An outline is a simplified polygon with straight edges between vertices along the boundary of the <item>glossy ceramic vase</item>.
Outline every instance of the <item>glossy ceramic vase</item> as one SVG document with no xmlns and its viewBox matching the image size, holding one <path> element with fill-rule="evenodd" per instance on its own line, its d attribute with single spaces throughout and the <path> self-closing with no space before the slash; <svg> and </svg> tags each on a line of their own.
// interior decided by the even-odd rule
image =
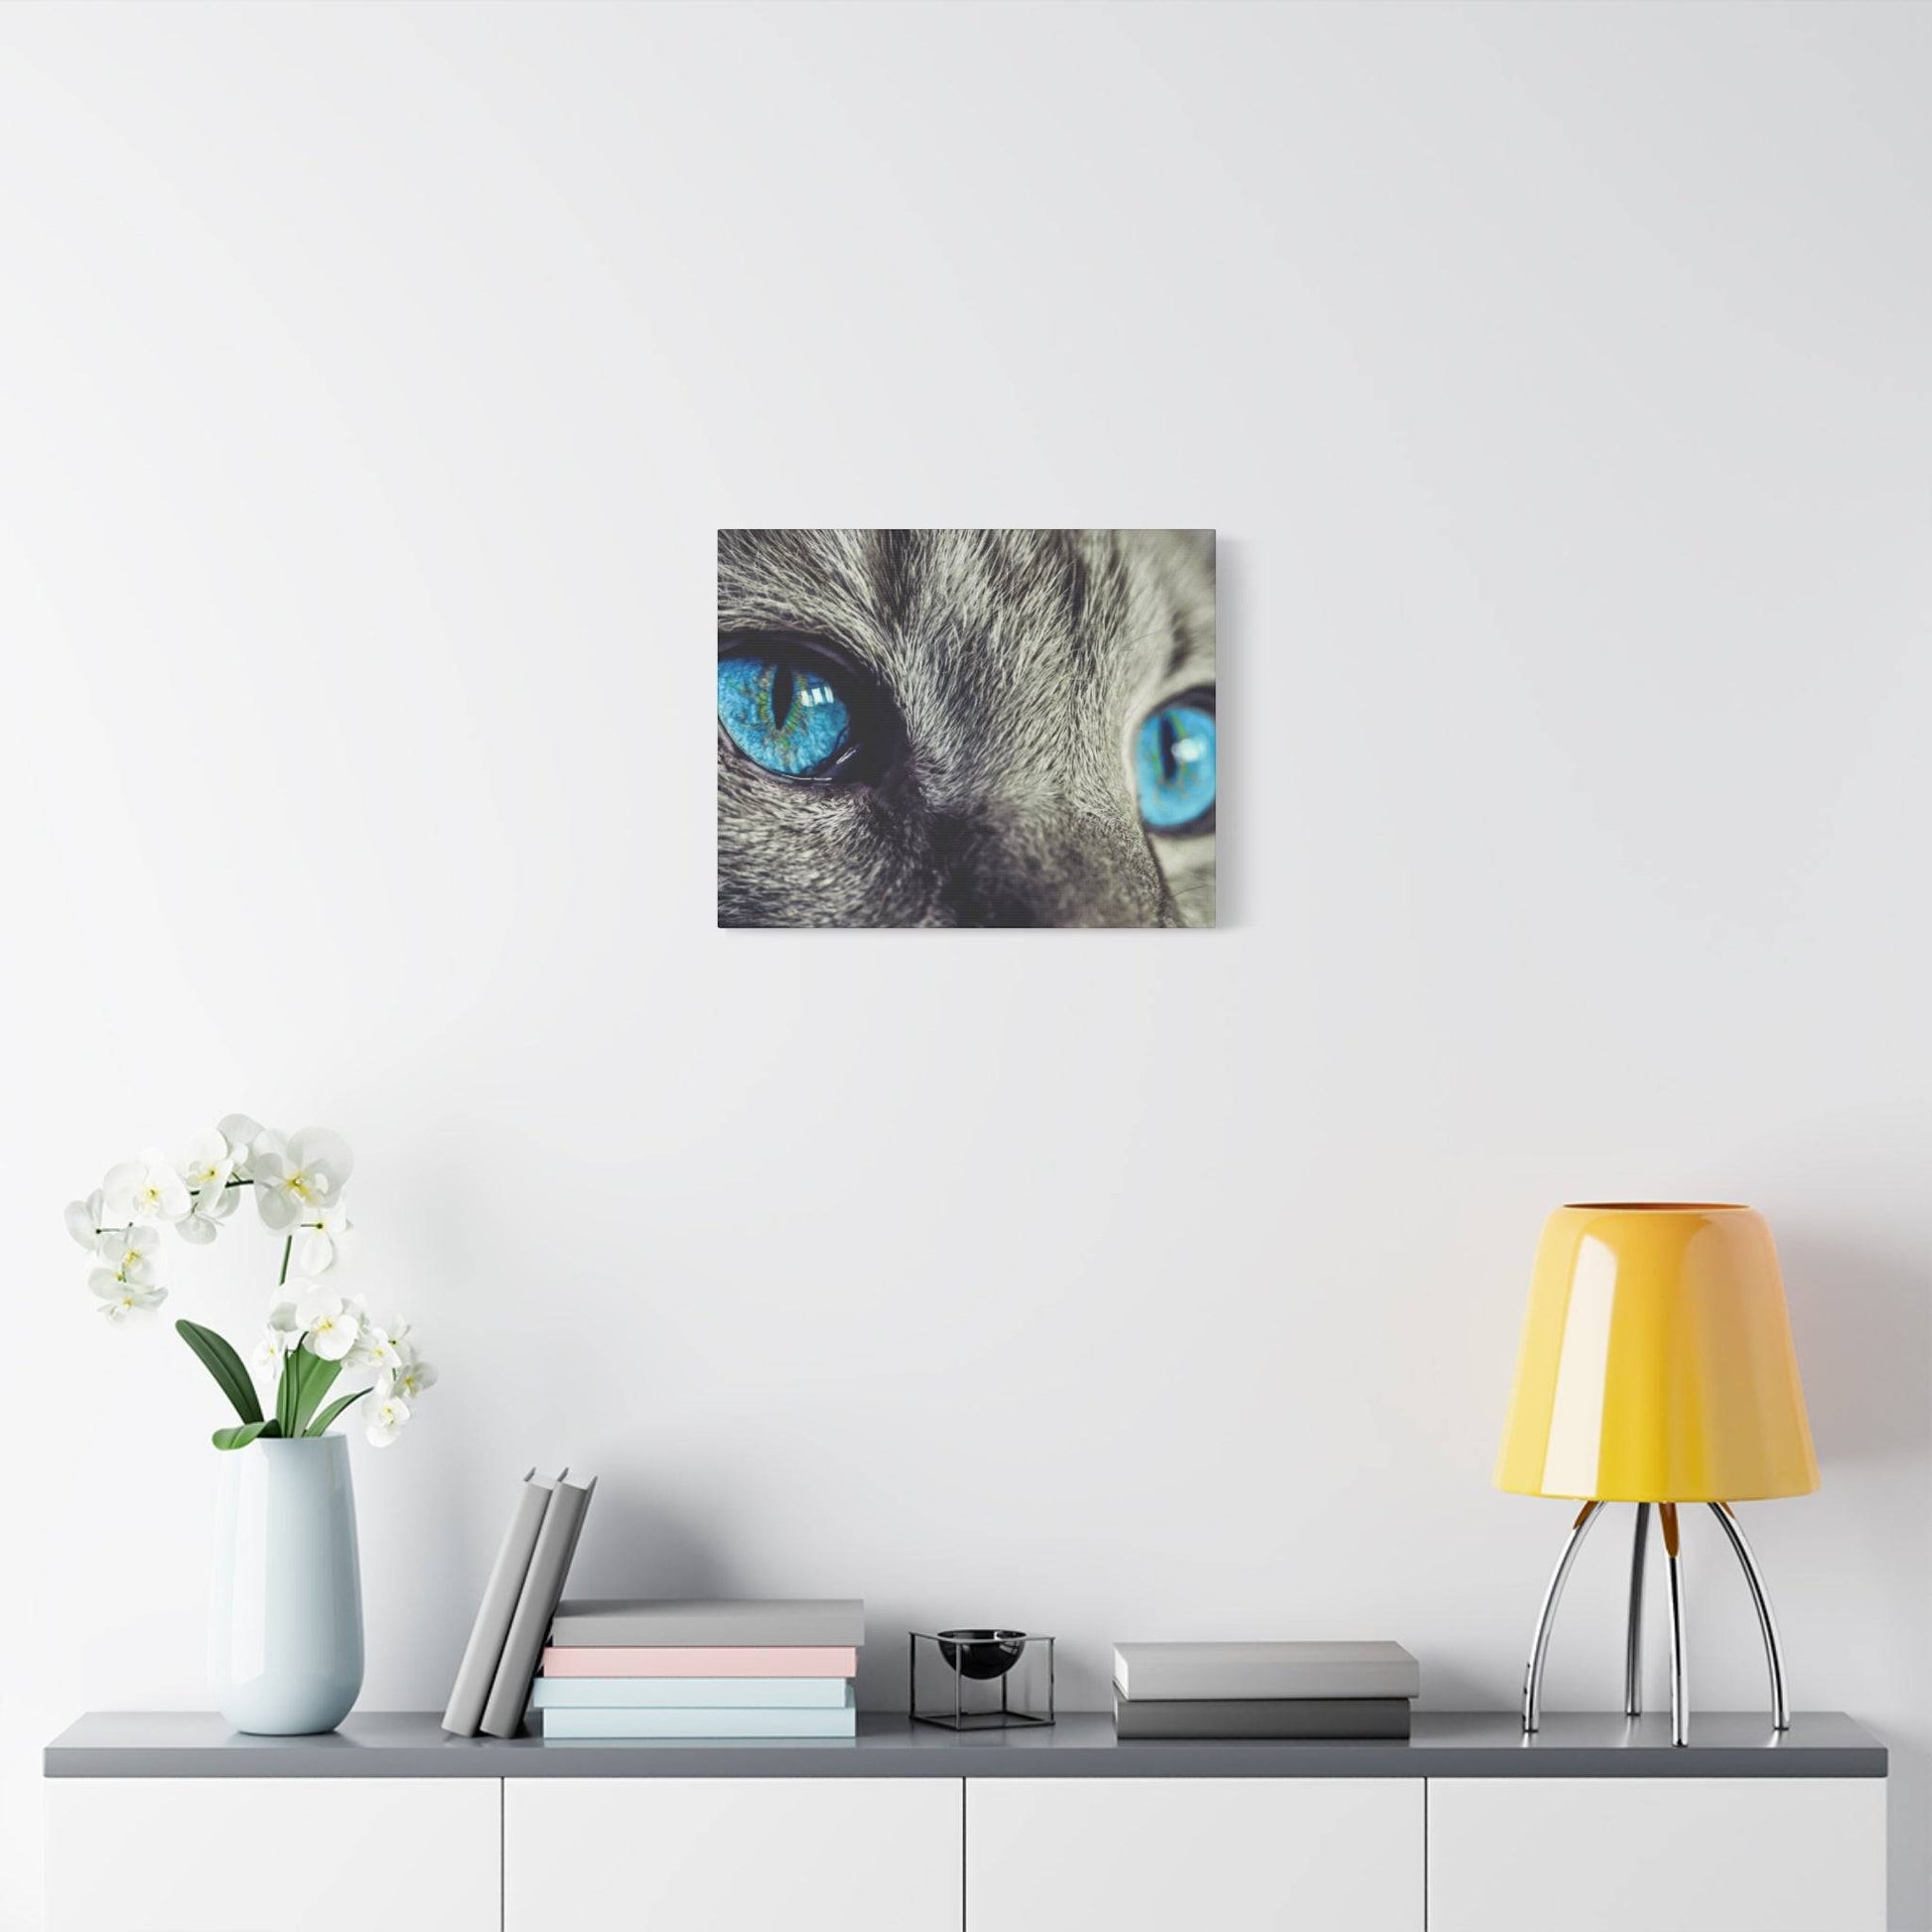
<svg viewBox="0 0 1932 1932">
<path fill-rule="evenodd" d="M 363 1639 L 356 1528 L 346 1440 L 333 1434 L 311 1439 L 256 1442 L 239 1450 L 221 1451 L 216 1560 L 210 1612 L 209 1663 L 211 1685 L 218 1711 L 238 1731 L 262 1734 L 304 1734 L 330 1731 L 351 1711 L 363 1676 Z"/>
</svg>

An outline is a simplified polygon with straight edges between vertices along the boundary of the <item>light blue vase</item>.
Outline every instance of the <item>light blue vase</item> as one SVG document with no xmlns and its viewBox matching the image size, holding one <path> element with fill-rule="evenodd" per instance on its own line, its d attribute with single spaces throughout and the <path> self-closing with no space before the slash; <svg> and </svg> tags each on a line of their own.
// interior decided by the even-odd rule
<svg viewBox="0 0 1932 1932">
<path fill-rule="evenodd" d="M 266 1735 L 329 1732 L 350 1712 L 361 1687 L 364 1661 L 358 1555 L 347 1443 L 333 1434 L 311 1439 L 255 1442 L 243 1449 L 218 1452 L 220 1490 L 209 1637 L 209 1674 L 219 1713 L 239 1731 Z"/>
</svg>

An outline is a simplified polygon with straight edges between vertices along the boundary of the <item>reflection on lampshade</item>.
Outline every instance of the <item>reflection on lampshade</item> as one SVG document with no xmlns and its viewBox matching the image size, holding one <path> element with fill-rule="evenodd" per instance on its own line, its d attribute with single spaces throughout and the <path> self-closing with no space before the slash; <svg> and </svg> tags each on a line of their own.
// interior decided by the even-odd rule
<svg viewBox="0 0 1932 1932">
<path fill-rule="evenodd" d="M 1820 1481 L 1773 1242 L 1764 1218 L 1747 1207 L 1724 1204 L 1603 1203 L 1565 1206 L 1549 1216 L 1538 1251 L 1496 1485 L 1516 1493 L 1600 1501 L 1725 1503 L 1810 1493 Z"/>
</svg>

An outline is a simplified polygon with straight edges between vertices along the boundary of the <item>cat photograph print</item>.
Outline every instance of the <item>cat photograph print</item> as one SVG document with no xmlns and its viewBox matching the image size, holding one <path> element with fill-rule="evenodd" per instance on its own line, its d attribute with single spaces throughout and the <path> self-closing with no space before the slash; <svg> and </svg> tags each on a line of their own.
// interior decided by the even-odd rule
<svg viewBox="0 0 1932 1932">
<path fill-rule="evenodd" d="M 731 927 L 1208 926 L 1214 924 L 1217 762 L 1214 532 L 1199 530 L 721 530 L 718 540 L 718 924 Z"/>
</svg>

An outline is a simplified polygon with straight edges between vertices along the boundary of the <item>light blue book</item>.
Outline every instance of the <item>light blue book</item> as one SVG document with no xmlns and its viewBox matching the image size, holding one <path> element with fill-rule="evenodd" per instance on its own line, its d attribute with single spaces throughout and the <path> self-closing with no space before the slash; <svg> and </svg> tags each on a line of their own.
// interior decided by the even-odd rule
<svg viewBox="0 0 1932 1932">
<path fill-rule="evenodd" d="M 539 1677 L 533 1686 L 532 1703 L 536 1709 L 782 1709 L 845 1710 L 853 1704 L 851 1683 L 841 1678 L 642 1678 Z"/>
<path fill-rule="evenodd" d="M 542 1735 L 547 1739 L 855 1739 L 857 1714 L 854 1709 L 787 1709 L 765 1710 L 722 1708 L 660 1709 L 638 1708 L 549 1708 L 541 1714 Z"/>
</svg>

